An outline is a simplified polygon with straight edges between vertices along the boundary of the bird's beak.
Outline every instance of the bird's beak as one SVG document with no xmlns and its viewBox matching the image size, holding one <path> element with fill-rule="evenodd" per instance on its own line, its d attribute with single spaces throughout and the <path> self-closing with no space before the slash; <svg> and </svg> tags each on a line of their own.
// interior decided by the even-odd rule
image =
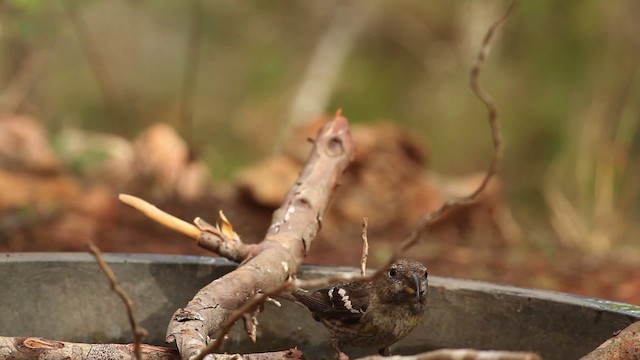
<svg viewBox="0 0 640 360">
<path fill-rule="evenodd" d="M 415 287 L 416 299 L 419 301 L 423 293 L 422 284 L 422 282 L 420 276 L 417 274 L 415 273 L 411 275 L 411 276 L 414 282 Z"/>
</svg>

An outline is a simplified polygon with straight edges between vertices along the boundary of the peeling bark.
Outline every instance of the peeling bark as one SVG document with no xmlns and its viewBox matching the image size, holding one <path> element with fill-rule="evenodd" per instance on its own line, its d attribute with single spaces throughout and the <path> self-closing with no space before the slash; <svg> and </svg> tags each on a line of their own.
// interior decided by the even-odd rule
<svg viewBox="0 0 640 360">
<path fill-rule="evenodd" d="M 640 359 L 640 321 L 632 324 L 609 339 L 602 344 L 592 352 L 581 358 L 581 360 L 633 360 Z"/>
<path fill-rule="evenodd" d="M 443 349 L 413 355 L 403 356 L 395 356 L 385 357 L 377 355 L 361 358 L 356 360 L 461 360 L 459 359 L 468 360 L 539 360 L 541 359 L 537 354 L 529 352 L 494 351 L 490 350 L 483 351 L 471 349 Z"/>
<path fill-rule="evenodd" d="M 255 295 L 273 290 L 295 275 L 315 237 L 321 226 L 323 217 L 340 176 L 346 168 L 354 154 L 354 144 L 350 134 L 347 119 L 339 115 L 325 126 L 319 133 L 309 159 L 296 182 L 289 191 L 281 207 L 274 212 L 271 225 L 256 254 L 247 251 L 248 256 L 236 270 L 214 281 L 200 290 L 185 307 L 177 310 L 170 321 L 167 332 L 167 341 L 176 343 L 183 359 L 190 359 L 199 355 L 229 316 Z"/>
<path fill-rule="evenodd" d="M 78 360 L 104 360 L 131 359 L 135 358 L 134 344 L 91 344 L 64 342 L 33 337 L 0 337 L 0 358 L 8 360 L 57 360 L 61 359 Z M 236 359 L 253 360 L 297 360 L 302 358 L 302 352 L 296 348 L 273 352 L 249 354 L 215 354 L 213 358 L 217 360 L 232 360 Z M 142 360 L 179 360 L 180 356 L 177 350 L 168 348 L 143 344 L 141 348 Z"/>
</svg>

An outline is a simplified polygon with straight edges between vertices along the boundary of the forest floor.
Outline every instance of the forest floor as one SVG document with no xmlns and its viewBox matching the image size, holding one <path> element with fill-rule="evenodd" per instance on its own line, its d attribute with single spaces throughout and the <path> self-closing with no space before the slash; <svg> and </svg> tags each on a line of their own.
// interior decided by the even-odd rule
<svg viewBox="0 0 640 360">
<path fill-rule="evenodd" d="M 109 179 L 93 171 L 70 175 L 64 159 L 46 164 L 39 149 L 38 163 L 29 163 L 29 159 L 9 160 L 0 147 L 0 239 L 0 252 L 30 251 L 87 251 L 86 242 L 92 240 L 103 252 L 148 253 L 216 256 L 196 246 L 190 239 L 157 224 L 117 200 L 117 193 L 124 192 L 144 198 L 160 208 L 188 222 L 198 216 L 214 224 L 220 209 L 247 243 L 260 241 L 269 225 L 272 212 L 295 178 L 309 148 L 305 140 L 318 126 L 310 126 L 296 133 L 286 149 L 240 172 L 236 178 L 226 183 L 213 183 L 196 170 L 202 168 L 186 155 L 172 158 L 172 154 L 181 153 L 169 145 L 175 140 L 165 127 L 159 135 L 147 134 L 147 143 L 138 139 L 133 148 L 143 151 L 144 164 L 153 165 L 146 169 L 133 159 L 122 166 L 129 180 Z M 407 256 L 423 261 L 432 275 L 471 279 L 592 296 L 640 305 L 640 249 L 615 247 L 597 254 L 565 246 L 553 238 L 552 232 L 545 238 L 517 224 L 503 198 L 500 182 L 496 179 L 475 204 L 458 209 L 442 218 Z M 445 178 L 425 170 L 428 156 L 423 146 L 403 130 L 388 124 L 356 127 L 352 130 L 359 149 L 353 164 L 343 178 L 314 247 L 309 251 L 306 263 L 358 266 L 361 252 L 361 224 L 363 216 L 369 218 L 370 266 L 380 265 L 423 215 L 435 209 L 447 198 L 470 193 L 481 177 L 477 174 L 456 178 Z M 112 167 L 103 170 L 117 178 Z M 177 140 L 177 149 L 185 147 Z"/>
</svg>

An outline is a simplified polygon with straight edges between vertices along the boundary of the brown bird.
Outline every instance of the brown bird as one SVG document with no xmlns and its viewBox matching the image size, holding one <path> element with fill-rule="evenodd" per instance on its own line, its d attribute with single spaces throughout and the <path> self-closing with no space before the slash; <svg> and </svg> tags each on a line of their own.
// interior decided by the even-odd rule
<svg viewBox="0 0 640 360">
<path fill-rule="evenodd" d="M 296 302 L 309 310 L 315 320 L 322 322 L 331 333 L 330 344 L 338 353 L 338 359 L 349 359 L 340 349 L 340 345 L 345 344 L 362 347 L 377 347 L 381 355 L 389 355 L 389 346 L 400 340 L 416 327 L 424 311 L 428 286 L 428 273 L 424 265 L 416 261 L 408 259 L 400 259 L 393 263 L 384 274 L 364 282 L 348 282 L 310 292 L 303 290 L 281 295 L 282 298 Z"/>
</svg>

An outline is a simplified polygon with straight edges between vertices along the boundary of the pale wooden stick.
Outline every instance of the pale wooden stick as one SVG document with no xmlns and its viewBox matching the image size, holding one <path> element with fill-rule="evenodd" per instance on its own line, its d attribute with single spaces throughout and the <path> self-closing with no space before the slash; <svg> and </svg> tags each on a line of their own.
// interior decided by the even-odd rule
<svg viewBox="0 0 640 360">
<path fill-rule="evenodd" d="M 119 197 L 120 201 L 138 210 L 154 221 L 155 221 L 173 230 L 181 233 L 195 240 L 197 240 L 201 232 L 197 227 L 171 215 L 159 209 L 155 206 L 137 197 L 126 194 L 120 194 Z"/>
</svg>

